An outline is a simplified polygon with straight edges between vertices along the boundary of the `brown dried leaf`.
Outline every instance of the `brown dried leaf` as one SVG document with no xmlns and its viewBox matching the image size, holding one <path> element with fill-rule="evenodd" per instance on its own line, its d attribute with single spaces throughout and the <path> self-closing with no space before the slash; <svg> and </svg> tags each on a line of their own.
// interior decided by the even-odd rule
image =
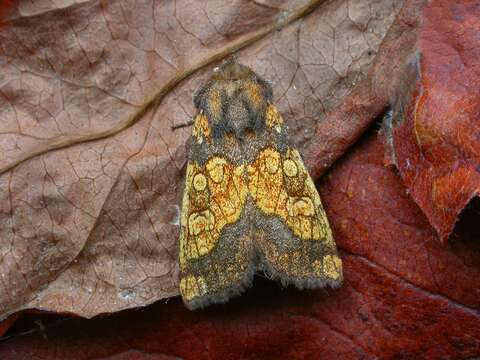
<svg viewBox="0 0 480 360">
<path fill-rule="evenodd" d="M 250 66 L 273 83 L 275 99 L 291 128 L 294 140 L 300 148 L 308 144 L 318 121 L 358 82 L 362 80 L 401 2 L 388 0 L 354 1 L 340 0 L 327 2 L 299 0 L 281 1 L 171 1 L 159 2 L 97 1 L 33 2 L 19 1 L 0 31 L 0 64 L 2 71 L 0 106 L 0 273 L 0 308 L 3 315 L 28 308 L 71 313 L 87 317 L 131 307 L 143 306 L 162 298 L 177 295 L 176 273 L 179 203 L 185 160 L 185 143 L 190 129 L 171 131 L 171 126 L 187 121 L 193 115 L 192 94 L 212 69 L 207 65 L 246 45 L 239 55 L 239 61 Z M 179 82 L 202 67 L 202 71 Z"/>
</svg>

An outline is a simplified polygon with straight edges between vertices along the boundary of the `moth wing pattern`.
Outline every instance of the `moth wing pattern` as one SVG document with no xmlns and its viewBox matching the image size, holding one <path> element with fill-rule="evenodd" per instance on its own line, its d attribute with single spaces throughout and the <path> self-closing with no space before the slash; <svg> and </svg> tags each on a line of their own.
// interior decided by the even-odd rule
<svg viewBox="0 0 480 360">
<path fill-rule="evenodd" d="M 287 127 L 272 100 L 271 86 L 246 66 L 227 61 L 195 96 L 194 101 L 198 110 L 192 129 L 192 142 L 189 154 L 181 217 L 179 260 L 180 265 L 179 286 L 184 303 L 191 310 L 214 303 L 221 303 L 238 294 L 251 284 L 255 272 L 259 270 L 274 278 L 280 279 L 283 284 L 293 284 L 300 288 L 337 287 L 343 280 L 341 260 L 338 256 L 330 227 L 318 193 L 298 151 L 288 141 Z"/>
<path fill-rule="evenodd" d="M 192 309 L 205 306 L 212 302 L 223 302 L 236 293 L 246 277 L 250 260 L 249 247 L 251 236 L 247 220 L 244 215 L 248 190 L 243 165 L 235 166 L 220 154 L 213 154 L 211 139 L 211 131 L 206 116 L 201 113 L 195 117 L 192 133 L 193 143 L 188 162 L 185 187 L 182 204 L 179 257 L 180 271 L 180 291 L 186 306 Z"/>
<path fill-rule="evenodd" d="M 255 221 L 255 238 L 263 256 L 264 270 L 274 278 L 279 278 L 283 284 L 294 284 L 300 288 L 318 288 L 327 284 L 333 287 L 339 286 L 343 278 L 341 261 L 337 254 L 336 247 L 330 227 L 318 193 L 297 149 L 285 142 L 287 129 L 279 112 L 273 104 L 269 104 L 266 111 L 268 146 L 261 151 L 255 161 L 248 166 L 248 177 L 249 193 L 253 199 L 258 214 L 252 217 Z"/>
</svg>

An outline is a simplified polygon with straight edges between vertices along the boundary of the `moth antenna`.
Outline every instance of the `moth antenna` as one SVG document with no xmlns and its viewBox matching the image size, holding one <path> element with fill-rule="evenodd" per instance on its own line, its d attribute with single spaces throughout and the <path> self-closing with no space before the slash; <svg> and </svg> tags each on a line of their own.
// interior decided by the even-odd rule
<svg viewBox="0 0 480 360">
<path fill-rule="evenodd" d="M 178 124 L 171 126 L 171 130 L 173 131 L 177 129 L 185 127 L 189 127 L 193 125 L 194 124 L 194 120 L 190 120 L 190 121 Z"/>
</svg>

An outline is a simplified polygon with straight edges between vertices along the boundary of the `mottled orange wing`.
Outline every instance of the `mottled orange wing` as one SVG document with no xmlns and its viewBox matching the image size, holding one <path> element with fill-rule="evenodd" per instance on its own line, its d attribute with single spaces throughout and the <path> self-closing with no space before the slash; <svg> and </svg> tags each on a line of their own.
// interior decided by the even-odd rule
<svg viewBox="0 0 480 360">
<path fill-rule="evenodd" d="M 201 159 L 195 154 L 191 154 L 187 167 L 186 182 L 182 205 L 180 244 L 179 256 L 180 270 L 180 291 L 186 304 L 193 308 L 204 305 L 214 301 L 227 292 L 229 288 L 241 282 L 247 268 L 248 258 L 246 241 L 250 240 L 250 236 L 238 237 L 236 233 L 243 230 L 245 234 L 246 220 L 239 221 L 244 210 L 247 197 L 247 187 L 243 165 L 235 166 L 224 157 L 210 152 L 211 143 L 210 131 L 206 117 L 201 113 L 195 119 L 192 138 L 196 145 L 207 147 L 206 151 L 210 156 L 205 159 Z"/>
<path fill-rule="evenodd" d="M 300 287 L 318 287 L 328 283 L 334 287 L 342 283 L 342 265 L 336 251 L 336 247 L 329 224 L 318 193 L 313 182 L 306 169 L 299 153 L 295 148 L 278 142 L 276 134 L 280 134 L 286 130 L 281 117 L 272 103 L 267 109 L 266 123 L 270 130 L 268 146 L 261 151 L 255 161 L 248 165 L 248 188 L 258 213 L 254 216 L 256 240 L 260 247 L 265 261 L 265 270 L 274 277 L 278 277 L 285 283 L 293 283 Z"/>
</svg>

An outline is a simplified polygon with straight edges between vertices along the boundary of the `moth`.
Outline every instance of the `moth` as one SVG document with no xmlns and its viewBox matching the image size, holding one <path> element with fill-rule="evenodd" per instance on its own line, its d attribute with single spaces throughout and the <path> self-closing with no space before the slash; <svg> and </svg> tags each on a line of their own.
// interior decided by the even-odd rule
<svg viewBox="0 0 480 360">
<path fill-rule="evenodd" d="M 185 305 L 191 310 L 215 303 L 222 303 L 241 293 L 250 286 L 255 272 L 263 271 L 267 277 L 280 280 L 283 285 L 293 284 L 299 288 L 339 287 L 343 281 L 342 266 L 325 212 L 314 184 L 306 169 L 299 153 L 289 142 L 287 126 L 272 101 L 272 87 L 249 68 L 234 61 L 227 61 L 213 73 L 212 78 L 194 95 L 194 103 L 198 111 L 194 118 L 186 175 L 185 188 L 182 203 L 179 257 L 179 287 Z"/>
</svg>

